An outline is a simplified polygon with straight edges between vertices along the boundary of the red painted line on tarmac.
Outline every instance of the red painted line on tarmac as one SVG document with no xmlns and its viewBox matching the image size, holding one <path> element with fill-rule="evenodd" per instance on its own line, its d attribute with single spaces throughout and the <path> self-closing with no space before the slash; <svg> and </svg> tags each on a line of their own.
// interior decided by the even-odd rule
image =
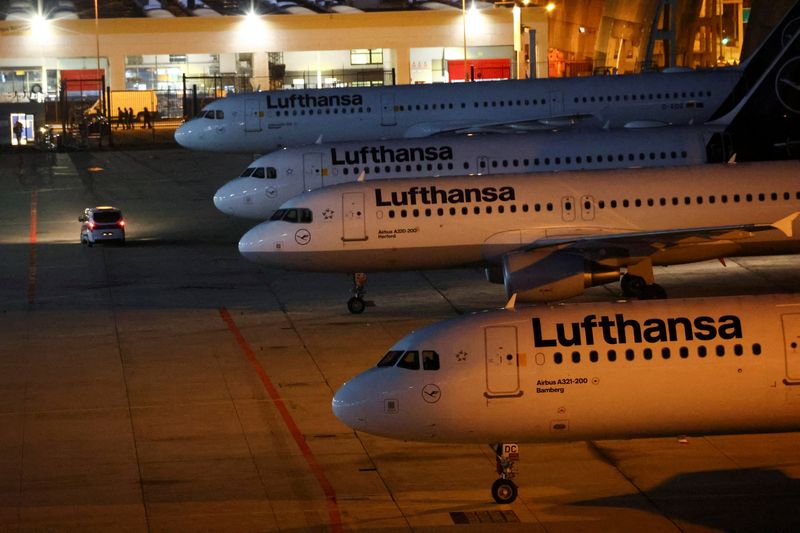
<svg viewBox="0 0 800 533">
<path fill-rule="evenodd" d="M 337 533 L 343 531 L 341 517 L 334 489 L 318 462 L 280 395 L 262 366 L 258 361 L 252 349 L 226 308 L 220 308 L 219 313 L 238 343 L 244 354 L 255 370 L 293 438 L 302 453 L 325 495 L 331 530 Z"/>
<path fill-rule="evenodd" d="M 31 194 L 30 222 L 29 245 L 29 255 L 27 287 L 27 300 L 29 305 L 33 304 L 36 292 L 36 273 L 37 269 L 36 254 L 37 230 L 37 221 L 38 195 L 36 190 L 34 189 Z"/>
</svg>

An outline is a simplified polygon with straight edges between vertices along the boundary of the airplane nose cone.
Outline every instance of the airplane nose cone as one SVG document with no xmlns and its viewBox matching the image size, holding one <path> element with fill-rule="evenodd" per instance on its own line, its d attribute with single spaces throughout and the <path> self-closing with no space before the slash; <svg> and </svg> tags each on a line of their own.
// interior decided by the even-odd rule
<svg viewBox="0 0 800 533">
<path fill-rule="evenodd" d="M 213 197 L 213 201 L 216 208 L 223 213 L 229 215 L 236 215 L 234 204 L 237 191 L 232 181 L 219 188 L 215 193 Z"/>
<path fill-rule="evenodd" d="M 343 423 L 349 427 L 356 430 L 368 430 L 370 419 L 369 413 L 368 390 L 368 385 L 361 376 L 357 376 L 339 387 L 332 400 L 332 409 L 335 416 Z"/>
<path fill-rule="evenodd" d="M 266 223 L 256 226 L 243 235 L 240 240 L 238 245 L 240 254 L 247 259 L 251 261 L 258 262 L 260 256 L 265 250 L 265 244 Z"/>
<path fill-rule="evenodd" d="M 177 128 L 174 134 L 174 138 L 177 143 L 185 148 L 192 150 L 197 149 L 198 145 L 198 141 L 197 136 L 200 134 L 194 124 L 195 120 L 189 120 Z"/>
</svg>

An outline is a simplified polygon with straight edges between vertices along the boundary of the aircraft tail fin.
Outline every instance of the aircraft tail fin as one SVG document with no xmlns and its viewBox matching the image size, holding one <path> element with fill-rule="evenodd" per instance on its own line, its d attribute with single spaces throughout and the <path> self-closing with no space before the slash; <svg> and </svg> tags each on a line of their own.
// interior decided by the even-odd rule
<svg viewBox="0 0 800 533">
<path fill-rule="evenodd" d="M 793 34 L 789 42 L 761 75 L 758 81 L 738 103 L 726 114 L 706 124 L 725 127 L 726 133 L 732 138 L 737 154 L 737 159 L 744 161 L 782 159 L 798 156 L 792 153 L 795 149 L 796 141 L 800 140 L 800 31 Z"/>
<path fill-rule="evenodd" d="M 780 56 L 782 51 L 791 40 L 795 33 L 800 27 L 800 0 L 797 0 L 794 4 L 755 51 L 741 62 L 737 68 L 743 71 L 742 77 L 720 107 L 714 114 L 711 119 L 713 121 L 729 113 L 759 82 L 762 76 L 771 66 L 775 57 Z M 761 7 L 768 7 L 764 3 Z"/>
</svg>

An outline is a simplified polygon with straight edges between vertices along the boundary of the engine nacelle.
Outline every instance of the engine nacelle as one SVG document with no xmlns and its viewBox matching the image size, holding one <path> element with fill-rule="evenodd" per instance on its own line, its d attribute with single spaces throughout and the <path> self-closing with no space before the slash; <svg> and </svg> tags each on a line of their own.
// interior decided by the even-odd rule
<svg viewBox="0 0 800 533">
<path fill-rule="evenodd" d="M 618 281 L 620 276 L 620 269 L 602 265 L 585 260 L 581 255 L 562 252 L 531 251 L 506 254 L 503 258 L 503 276 L 507 297 L 516 293 L 518 302 L 544 302 L 564 299 L 582 294 L 585 288 Z"/>
<path fill-rule="evenodd" d="M 498 265 L 494 265 L 484 269 L 485 276 L 487 280 L 491 283 L 498 284 L 504 284 L 504 275 L 503 268 Z"/>
</svg>

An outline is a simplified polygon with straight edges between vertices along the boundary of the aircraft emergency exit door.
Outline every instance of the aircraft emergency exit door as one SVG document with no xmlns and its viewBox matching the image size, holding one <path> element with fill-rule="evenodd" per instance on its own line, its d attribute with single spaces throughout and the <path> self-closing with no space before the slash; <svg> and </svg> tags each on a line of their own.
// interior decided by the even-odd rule
<svg viewBox="0 0 800 533">
<path fill-rule="evenodd" d="M 487 397 L 498 396 L 514 396 L 519 395 L 519 368 L 517 348 L 517 329 L 513 326 L 490 326 L 485 328 L 485 344 L 486 350 L 485 359 L 487 379 Z"/>
<path fill-rule="evenodd" d="M 366 240 L 364 210 L 364 193 L 343 193 L 342 197 L 343 229 L 342 241 L 361 241 Z"/>
<path fill-rule="evenodd" d="M 263 114 L 260 107 L 260 100 L 256 98 L 247 98 L 245 101 L 245 132 L 254 132 L 262 130 L 262 124 L 261 122 Z"/>
<path fill-rule="evenodd" d="M 800 382 L 800 314 L 787 314 L 782 316 L 782 320 L 784 333 L 786 364 L 786 376 L 788 381 L 795 382 Z"/>
<path fill-rule="evenodd" d="M 323 174 L 322 163 L 322 153 L 316 152 L 306 153 L 303 156 L 303 169 L 304 189 L 307 191 L 321 188 L 323 184 L 322 181 Z"/>
<path fill-rule="evenodd" d="M 393 95 L 382 95 L 381 100 L 382 111 L 381 116 L 381 125 L 391 126 L 397 124 L 395 112 L 395 104 Z"/>
</svg>

